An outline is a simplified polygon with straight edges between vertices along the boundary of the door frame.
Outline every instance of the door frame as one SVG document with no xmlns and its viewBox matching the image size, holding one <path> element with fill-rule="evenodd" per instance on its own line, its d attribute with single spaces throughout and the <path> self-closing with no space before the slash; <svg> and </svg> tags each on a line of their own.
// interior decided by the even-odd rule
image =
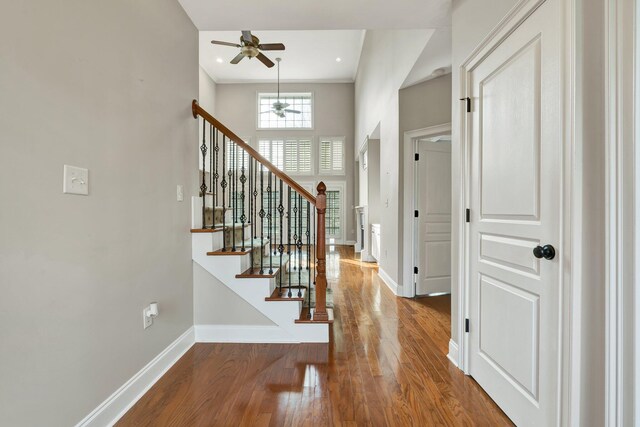
<svg viewBox="0 0 640 427">
<path fill-rule="evenodd" d="M 579 418 L 580 404 L 579 396 L 580 384 L 580 302 L 581 236 L 582 210 L 573 208 L 582 204 L 582 195 L 574 190 L 581 189 L 583 164 L 575 161 L 575 151 L 580 149 L 581 142 L 576 136 L 576 68 L 579 63 L 577 53 L 579 30 L 577 23 L 577 0 L 558 0 L 563 13 L 561 80 L 561 97 L 562 103 L 561 138 L 563 142 L 561 165 L 561 212 L 559 241 L 561 281 L 559 320 L 561 331 L 558 346 L 558 412 L 557 425 L 574 425 Z M 458 367 L 468 374 L 470 343 L 468 335 L 464 330 L 465 319 L 469 317 L 470 271 L 469 242 L 469 227 L 463 217 L 463 212 L 470 204 L 471 130 L 469 126 L 465 102 L 459 102 L 459 134 L 460 140 L 459 177 L 461 189 L 458 202 L 462 212 L 454 213 L 452 227 L 458 226 L 458 274 L 460 283 L 457 301 L 458 305 Z M 520 0 L 459 66 L 458 98 L 470 97 L 470 74 L 475 66 L 497 47 L 546 0 Z"/>
<path fill-rule="evenodd" d="M 445 135 L 451 135 L 452 127 L 451 122 L 441 124 L 404 132 L 403 150 L 404 154 L 403 166 L 403 208 L 404 216 L 407 220 L 403 221 L 403 245 L 402 290 L 397 292 L 403 297 L 412 298 L 416 297 L 416 276 L 414 273 L 414 267 L 417 261 L 417 244 L 416 235 L 418 223 L 413 213 L 417 208 L 415 193 L 416 189 L 417 171 L 415 167 L 415 159 L 414 155 L 416 147 L 416 142 L 418 139 Z"/>
<path fill-rule="evenodd" d="M 605 58 L 606 166 L 606 192 L 607 210 L 606 227 L 607 231 L 606 244 L 606 329 L 605 420 L 607 426 L 637 425 L 639 421 L 640 388 L 640 316 L 637 312 L 640 302 L 639 288 L 640 272 L 636 266 L 640 264 L 640 230 L 636 219 L 640 213 L 640 155 L 639 151 L 640 93 L 639 59 L 640 55 L 640 0 L 605 0 Z"/>
</svg>

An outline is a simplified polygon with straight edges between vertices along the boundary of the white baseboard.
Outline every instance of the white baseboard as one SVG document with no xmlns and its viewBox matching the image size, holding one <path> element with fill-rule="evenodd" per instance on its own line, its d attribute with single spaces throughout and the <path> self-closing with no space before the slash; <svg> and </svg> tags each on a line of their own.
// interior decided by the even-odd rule
<svg viewBox="0 0 640 427">
<path fill-rule="evenodd" d="M 297 343 L 298 341 L 280 327 L 273 325 L 258 326 L 254 325 L 195 325 L 195 341 L 201 343 Z"/>
<path fill-rule="evenodd" d="M 395 295 L 398 295 L 398 289 L 399 287 L 397 283 L 380 267 L 379 267 L 378 271 L 378 275 L 389 288 Z"/>
<path fill-rule="evenodd" d="M 450 338 L 449 345 L 449 351 L 447 357 L 457 368 L 458 366 L 458 356 L 459 358 L 458 351 L 458 345 L 451 339 Z"/>
<path fill-rule="evenodd" d="M 98 427 L 111 426 L 117 422 L 184 354 L 195 343 L 194 329 L 192 326 L 166 348 L 115 392 L 75 426 L 78 427 Z"/>
<path fill-rule="evenodd" d="M 356 246 L 356 243 L 358 243 L 354 240 L 346 240 L 345 243 L 345 245 L 352 246 Z"/>
</svg>

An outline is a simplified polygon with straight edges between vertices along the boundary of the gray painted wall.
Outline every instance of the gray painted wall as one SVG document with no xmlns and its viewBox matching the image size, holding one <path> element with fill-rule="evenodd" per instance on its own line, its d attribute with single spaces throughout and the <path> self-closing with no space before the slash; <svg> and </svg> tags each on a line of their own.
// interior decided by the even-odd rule
<svg viewBox="0 0 640 427">
<path fill-rule="evenodd" d="M 405 169 L 405 154 L 404 133 L 410 131 L 443 124 L 450 123 L 452 102 L 451 97 L 451 73 L 399 90 L 399 124 L 400 130 L 399 134 L 400 168 L 399 178 L 400 188 L 404 189 Z M 404 229 L 405 220 L 412 221 L 412 212 L 404 212 L 405 204 L 401 201 L 399 206 L 400 212 L 398 224 L 399 228 L 398 233 L 404 236 L 404 241 L 411 241 L 411 235 L 407 235 Z M 399 262 L 399 280 L 403 280 L 403 263 Z M 405 257 L 403 244 L 399 244 L 399 248 L 401 261 Z M 408 156 L 412 156 L 410 151 Z"/>
<path fill-rule="evenodd" d="M 242 138 L 250 137 L 253 144 L 261 137 L 312 137 L 315 145 L 314 150 L 317 160 L 318 150 L 318 137 L 345 136 L 345 175 L 290 176 L 301 182 L 322 181 L 346 181 L 346 228 L 345 232 L 346 240 L 355 241 L 355 217 L 354 208 L 355 180 L 354 176 L 356 165 L 354 157 L 354 85 L 350 83 L 291 83 L 279 85 L 281 92 L 314 92 L 314 130 L 257 130 L 257 92 L 276 92 L 276 84 L 216 84 L 216 117 L 230 129 Z"/>
<path fill-rule="evenodd" d="M 202 67 L 199 67 L 199 94 L 198 101 L 200 106 L 201 106 L 211 114 L 215 114 L 215 102 L 217 87 L 216 83 L 215 83 Z"/>
<path fill-rule="evenodd" d="M 196 121 L 191 117 L 190 100 L 198 96 L 198 32 L 177 2 L 169 0 L 125 2 L 55 2 L 36 0 L 25 2 L 3 2 L 0 18 L 0 174 L 0 332 L 0 426 L 70 426 L 78 422 L 192 325 L 193 313 L 190 220 L 190 198 L 196 186 Z M 62 195 L 63 164 L 90 168 L 90 196 Z M 160 314 L 150 329 L 142 330 L 142 309 L 153 301 L 159 302 Z M 176 202 L 176 184 L 185 185 L 185 203 Z"/>
<path fill-rule="evenodd" d="M 355 90 L 355 102 L 356 152 L 379 125 L 380 132 L 380 197 L 381 251 L 379 265 L 393 280 L 399 283 L 399 274 L 401 262 L 400 253 L 402 234 L 399 227 L 400 183 L 398 178 L 400 174 L 399 123 L 399 89 L 424 48 L 432 33 L 432 30 L 367 30 L 356 77 Z"/>
</svg>

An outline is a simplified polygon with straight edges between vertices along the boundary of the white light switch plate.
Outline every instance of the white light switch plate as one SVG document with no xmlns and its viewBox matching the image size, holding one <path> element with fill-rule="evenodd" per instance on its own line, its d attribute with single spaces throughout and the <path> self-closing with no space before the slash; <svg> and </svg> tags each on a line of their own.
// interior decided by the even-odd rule
<svg viewBox="0 0 640 427">
<path fill-rule="evenodd" d="M 177 200 L 178 202 L 182 202 L 184 199 L 184 195 L 183 186 L 181 185 L 177 185 Z"/>
<path fill-rule="evenodd" d="M 63 193 L 66 194 L 89 195 L 89 191 L 88 173 L 88 169 L 68 165 L 64 165 L 63 182 Z"/>
</svg>

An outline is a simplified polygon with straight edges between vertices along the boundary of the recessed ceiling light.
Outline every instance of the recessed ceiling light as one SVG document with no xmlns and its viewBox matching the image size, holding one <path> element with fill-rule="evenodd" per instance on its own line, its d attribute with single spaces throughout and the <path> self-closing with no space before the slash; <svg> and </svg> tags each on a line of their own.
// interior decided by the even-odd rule
<svg viewBox="0 0 640 427">
<path fill-rule="evenodd" d="M 222 58 L 218 58 L 217 57 L 216 62 L 221 63 L 223 62 L 223 59 Z"/>
<path fill-rule="evenodd" d="M 343 60 L 339 57 L 337 57 L 336 60 L 336 62 L 340 62 Z"/>
</svg>

